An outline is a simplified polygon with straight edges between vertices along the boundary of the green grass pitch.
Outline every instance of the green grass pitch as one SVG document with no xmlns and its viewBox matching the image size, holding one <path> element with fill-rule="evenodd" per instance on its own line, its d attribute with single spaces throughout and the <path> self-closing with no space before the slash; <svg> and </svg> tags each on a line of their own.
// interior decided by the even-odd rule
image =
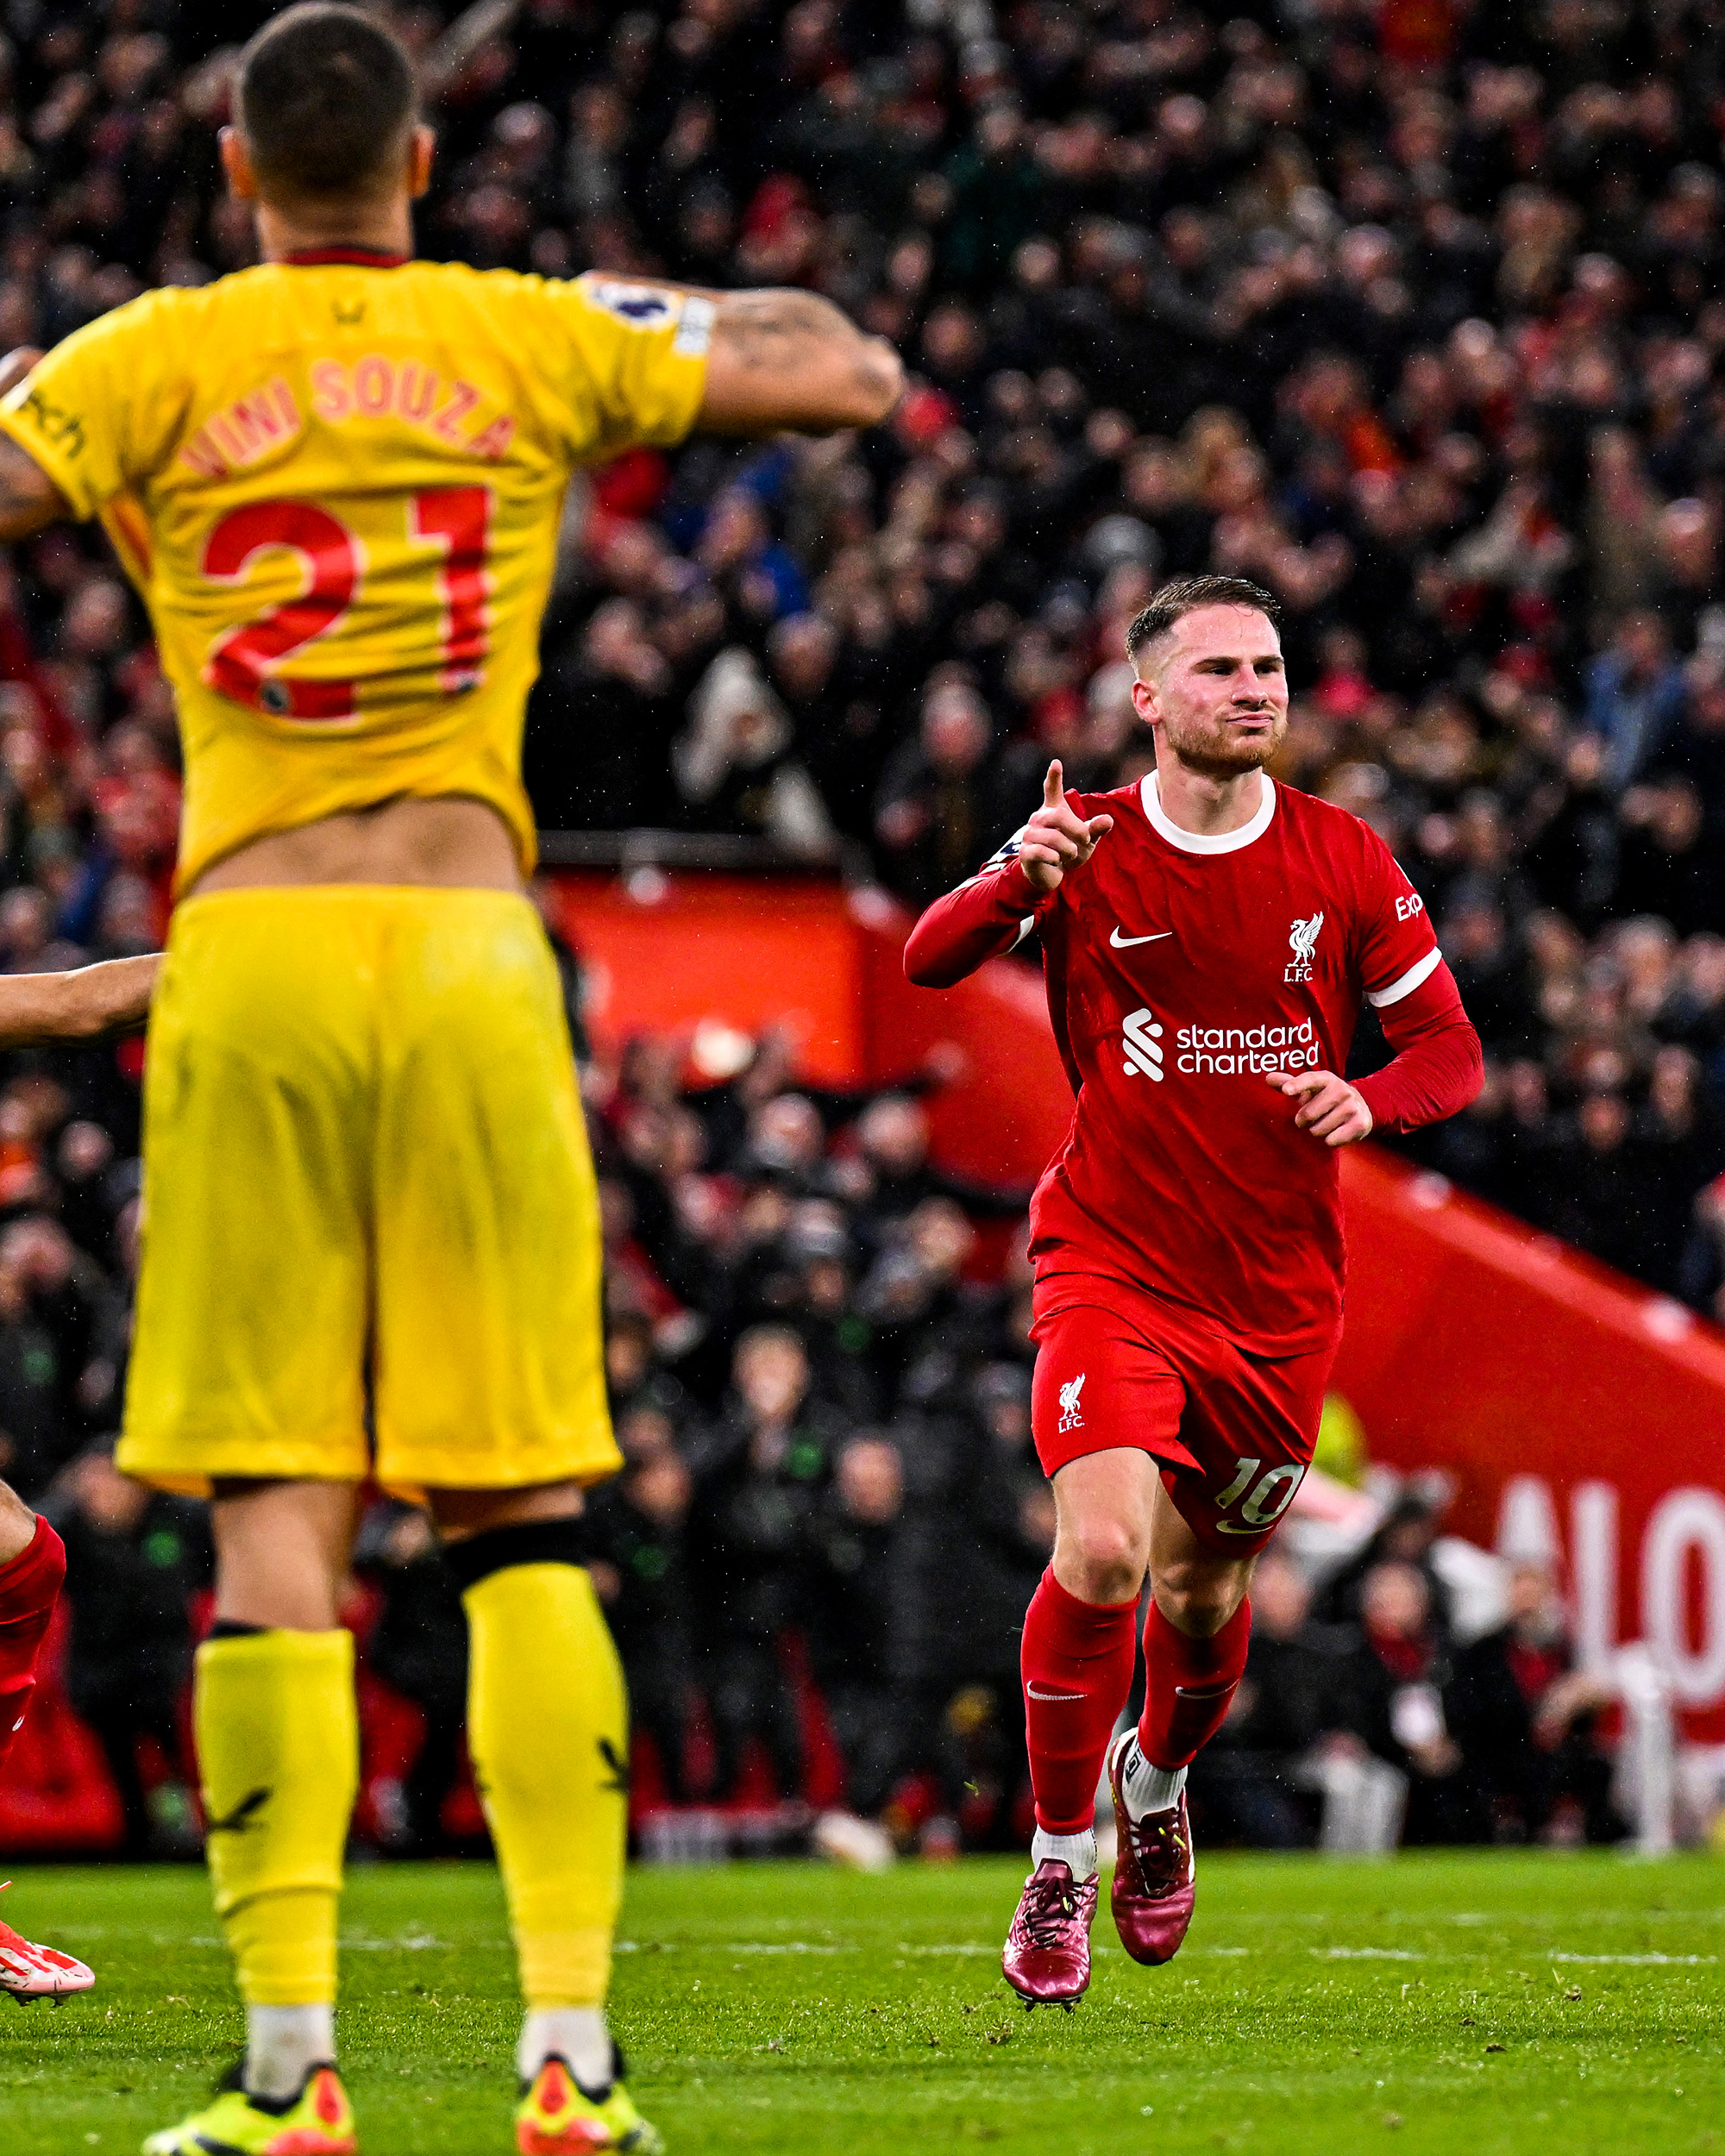
<svg viewBox="0 0 1725 2156">
<path fill-rule="evenodd" d="M 803 1865 L 636 1871 L 630 1879 L 613 2009 L 638 2098 L 679 2156 L 885 2156 L 988 2145 L 1001 2155 L 1133 2156 L 1227 2149 L 1254 2156 L 1350 2156 L 1357 2149 L 1484 2156 L 1725 2150 L 1725 1860 L 1482 1854 L 1409 1857 L 1385 1865 L 1220 1856 L 1201 1863 L 1197 1921 L 1181 1958 L 1161 1971 L 1129 1965 L 1100 1915 L 1096 1982 L 1076 2014 L 1026 2013 L 1005 1993 L 994 1959 L 1023 1867 L 985 1859 L 867 1878 Z M 198 1871 L 118 1869 L 23 1872 L 5 1902 L 11 1921 L 90 1959 L 100 1988 L 60 2009 L 0 2009 L 0 2147 L 9 2156 L 113 2156 L 187 2110 L 234 2054 L 242 2026 Z M 358 1869 L 344 1906 L 344 2060 L 368 2156 L 507 2156 L 515 2000 L 499 1887 L 491 1870 L 472 1865 Z"/>
</svg>

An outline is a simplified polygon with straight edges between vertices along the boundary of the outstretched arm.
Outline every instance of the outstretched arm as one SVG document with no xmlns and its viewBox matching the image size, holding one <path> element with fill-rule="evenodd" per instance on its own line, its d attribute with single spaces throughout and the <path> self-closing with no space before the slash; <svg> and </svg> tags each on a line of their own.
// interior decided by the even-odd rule
<svg viewBox="0 0 1725 2156">
<path fill-rule="evenodd" d="M 18 539 L 70 515 L 70 507 L 56 486 L 12 438 L 0 434 L 0 542 Z M 31 370 L 42 355 L 39 349 L 20 347 L 0 359 L 0 398 L 5 397 Z"/>
<path fill-rule="evenodd" d="M 0 976 L 0 1050 L 94 1037 L 107 1031 L 139 1025 L 145 1020 L 160 962 L 160 953 L 100 962 L 67 972 Z"/>
<path fill-rule="evenodd" d="M 709 296 L 716 304 L 699 426 L 716 432 L 756 434 L 787 429 L 819 434 L 876 423 L 891 413 L 903 389 L 903 371 L 897 353 L 887 340 L 862 333 L 840 310 L 819 295 L 799 290 L 765 289 Z"/>
<path fill-rule="evenodd" d="M 913 985 L 933 988 L 950 987 L 989 960 L 1010 951 L 1034 929 L 1040 897 L 1030 885 L 1018 860 L 1011 857 L 934 901 L 921 915 L 906 944 L 902 960 L 906 976 Z"/>
</svg>

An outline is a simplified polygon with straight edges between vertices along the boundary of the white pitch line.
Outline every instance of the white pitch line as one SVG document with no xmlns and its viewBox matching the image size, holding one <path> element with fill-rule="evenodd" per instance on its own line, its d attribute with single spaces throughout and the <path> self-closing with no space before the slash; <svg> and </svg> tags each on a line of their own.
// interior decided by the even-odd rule
<svg viewBox="0 0 1725 2156">
<path fill-rule="evenodd" d="M 820 1944 L 800 1941 L 783 1942 L 733 1942 L 727 1945 L 714 1945 L 709 1951 L 723 1952 L 798 1955 L 835 1955 L 855 1952 L 860 1950 L 854 1946 Z"/>
<path fill-rule="evenodd" d="M 1427 1954 L 1408 1950 L 1367 1946 L 1308 1947 L 1308 1952 L 1316 1958 L 1339 1959 L 1376 1959 L 1406 1962 L 1423 1961 L 1430 1958 Z"/>
<path fill-rule="evenodd" d="M 1655 1952 L 1628 1954 L 1552 1952 L 1542 1957 L 1552 1962 L 1563 1964 L 1640 1966 L 1675 1965 L 1716 1965 L 1719 1957 L 1716 1955 L 1677 1955 Z"/>
</svg>

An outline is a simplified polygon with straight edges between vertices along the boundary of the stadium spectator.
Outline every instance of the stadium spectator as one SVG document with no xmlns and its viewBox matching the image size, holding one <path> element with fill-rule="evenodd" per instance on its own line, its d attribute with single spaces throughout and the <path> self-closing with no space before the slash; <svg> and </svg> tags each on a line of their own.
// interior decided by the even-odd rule
<svg viewBox="0 0 1725 2156">
<path fill-rule="evenodd" d="M 1283 1553 L 1271 1549 L 1256 1568 L 1252 1589 L 1252 1630 L 1245 1676 L 1220 1731 L 1195 1762 L 1190 1785 L 1209 1836 L 1276 1850 L 1313 1846 L 1316 1837 L 1309 1805 L 1302 1800 L 1311 1755 L 1327 1736 L 1347 1727 L 1348 1713 L 1343 1692 L 1344 1642 L 1311 1620 L 1311 1588 L 1298 1569 Z"/>
<path fill-rule="evenodd" d="M 1358 1639 L 1344 1668 L 1349 1727 L 1377 1758 L 1401 1771 L 1408 1782 L 1405 1836 L 1409 1843 L 1474 1841 L 1484 1838 L 1483 1807 L 1450 1726 L 1453 1666 L 1434 1616 L 1432 1592 L 1426 1573 L 1414 1562 L 1394 1557 L 1374 1564 L 1360 1582 Z"/>
<path fill-rule="evenodd" d="M 730 647 L 716 655 L 690 700 L 688 730 L 674 746 L 672 755 L 678 786 L 696 828 L 712 828 L 766 838 L 791 856 L 819 859 L 831 851 L 832 836 L 829 820 L 807 773 L 790 752 L 794 735 L 789 714 L 749 651 Z"/>
<path fill-rule="evenodd" d="M 794 1800 L 802 1787 L 802 1740 L 794 1695 L 781 1649 L 806 1595 L 810 1545 L 820 1494 L 829 1482 L 844 1432 L 840 1414 L 815 1395 L 809 1362 L 800 1337 L 787 1326 L 763 1325 L 748 1330 L 737 1344 L 731 1388 L 719 1416 L 693 1449 L 690 1551 L 706 1691 L 717 1748 L 716 1796 L 735 1792 L 751 1739 L 764 1745 L 781 1798 Z"/>
<path fill-rule="evenodd" d="M 1055 1524 L 1053 1499 L 1036 1461 L 1031 1431 L 1028 1358 L 1018 1363 L 993 1360 L 982 1365 L 969 1389 L 969 1411 L 961 1424 L 963 1450 L 956 1457 L 960 1497 L 956 1520 L 965 1557 L 958 1600 L 958 1641 L 937 1668 L 950 1686 L 957 1678 L 975 1694 L 979 1713 L 971 1719 L 969 1746 L 987 1775 L 994 1803 L 988 1837 L 998 1844 L 1019 1846 L 1013 1808 L 1028 1773 L 1019 1694 L 1019 1638 L 1025 1608 L 1053 1551 Z"/>
<path fill-rule="evenodd" d="M 899 1710 L 903 1703 L 900 1679 L 906 1658 L 897 1636 L 907 1611 L 906 1545 L 900 1525 L 904 1497 L 904 1470 L 896 1448 L 884 1438 L 866 1435 L 852 1440 L 838 1456 L 831 1484 L 811 1528 L 811 1574 L 806 1617 L 812 1673 L 822 1691 L 845 1764 L 848 1802 L 854 1811 L 874 1818 L 886 1808 L 909 1747 Z"/>
<path fill-rule="evenodd" d="M 1442 1507 L 1431 1492 L 1416 1486 L 1403 1489 L 1364 1546 L 1326 1581 L 1316 1613 L 1323 1621 L 1337 1625 L 1357 1624 L 1362 1620 L 1365 1583 L 1378 1566 L 1390 1563 L 1418 1571 L 1424 1590 L 1424 1618 L 1446 1639 L 1450 1628 L 1449 1595 L 1431 1557 L 1440 1522 Z"/>
<path fill-rule="evenodd" d="M 590 1566 L 628 1678 L 632 1725 L 652 1739 L 665 1792 L 674 1802 L 688 1797 L 688 1705 L 697 1639 L 688 1565 L 687 1521 L 693 1488 L 691 1471 L 678 1449 L 672 1421 L 661 1407 L 643 1401 L 621 1417 L 618 1436 L 628 1465 L 618 1482 L 596 1494 L 593 1504 L 595 1557 Z"/>
<path fill-rule="evenodd" d="M 123 1809 L 125 1855 L 184 1853 L 189 1846 L 191 1763 L 182 1717 L 191 1668 L 191 1595 L 210 1582 L 213 1559 L 202 1508 L 146 1489 L 115 1470 L 109 1446 L 85 1453 L 61 1482 L 53 1513 L 67 1551 L 66 1594 L 72 1618 L 65 1682 L 71 1702 L 98 1738 Z M 140 1749 L 147 1740 L 155 1751 L 148 1786 Z"/>
<path fill-rule="evenodd" d="M 467 1631 L 460 1601 L 426 1514 L 417 1508 L 392 1504 L 377 1508 L 355 1549 L 355 1570 L 380 1589 L 380 1607 L 367 1642 L 367 1659 L 373 1672 L 421 1711 L 423 1733 L 400 1785 L 398 1818 L 385 1821 L 391 1848 L 401 1855 L 427 1857 L 444 1853 L 448 1846 L 442 1822 L 444 1803 L 461 1769 L 467 1670 Z"/>
<path fill-rule="evenodd" d="M 41 1213 L 27 1210 L 0 1234 L 0 1416 L 14 1449 L 9 1472 L 27 1498 L 39 1494 L 91 1435 L 85 1405 L 112 1376 L 97 1361 L 110 1292 L 93 1257 L 76 1248 L 61 1226 Z M 15 1204 L 40 1205 L 50 1196 L 43 1142 L 66 1109 L 64 1095 L 41 1081 L 20 1081 L 0 1101 L 0 1177 L 6 1174 L 3 1156 L 10 1153 Z"/>
<path fill-rule="evenodd" d="M 1551 1573 L 1544 1565 L 1523 1562 L 1512 1566 L 1508 1583 L 1508 1622 L 1458 1654 L 1451 1705 L 1455 1737 L 1490 1808 L 1495 1840 L 1616 1842 L 1627 1831 L 1610 1799 L 1611 1765 L 1596 1739 L 1596 1719 L 1613 1697 L 1609 1687 L 1576 1669 L 1574 1651 Z"/>
<path fill-rule="evenodd" d="M 994 731 L 988 711 L 975 691 L 961 680 L 949 679 L 932 689 L 925 700 L 917 738 L 900 750 L 883 772 L 875 830 L 888 885 L 919 906 L 959 881 L 988 849 L 990 841 L 1011 830 L 1033 804 L 1002 799 L 988 761 Z"/>
<path fill-rule="evenodd" d="M 1604 742 L 1607 782 L 1618 790 L 1626 787 L 1665 749 L 1680 708 L 1684 686 L 1681 669 L 1672 653 L 1667 626 L 1658 612 L 1638 611 L 1624 614 L 1609 643 L 1588 668 L 1584 724 Z"/>
</svg>

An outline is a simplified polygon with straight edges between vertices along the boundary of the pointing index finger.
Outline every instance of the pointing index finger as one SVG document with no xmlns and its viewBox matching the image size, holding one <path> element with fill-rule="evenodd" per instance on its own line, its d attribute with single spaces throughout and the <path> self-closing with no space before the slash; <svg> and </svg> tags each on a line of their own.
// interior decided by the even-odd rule
<svg viewBox="0 0 1725 2156">
<path fill-rule="evenodd" d="M 1044 807 L 1051 808 L 1060 805 L 1063 798 L 1063 768 L 1060 760 L 1055 759 L 1050 762 L 1044 783 Z"/>
</svg>

